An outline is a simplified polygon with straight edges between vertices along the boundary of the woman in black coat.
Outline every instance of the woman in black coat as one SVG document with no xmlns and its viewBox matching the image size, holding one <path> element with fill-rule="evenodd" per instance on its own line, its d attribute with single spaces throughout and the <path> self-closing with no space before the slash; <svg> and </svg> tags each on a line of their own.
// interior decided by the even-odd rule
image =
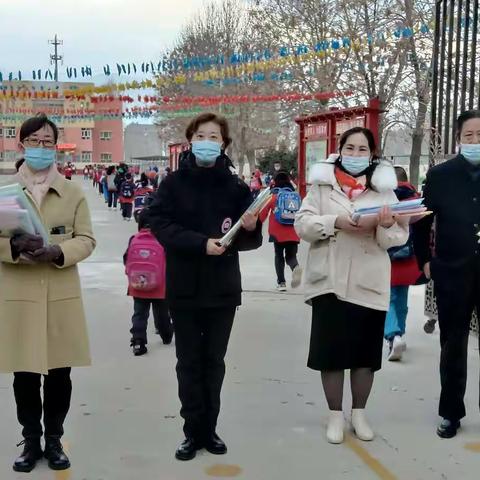
<svg viewBox="0 0 480 480">
<path fill-rule="evenodd" d="M 167 298 L 175 329 L 179 394 L 186 438 L 175 453 L 178 460 L 189 460 L 195 457 L 197 450 L 204 447 L 211 453 L 224 454 L 228 449 L 215 432 L 220 406 L 220 394 L 225 372 L 224 360 L 236 309 L 241 303 L 241 279 L 238 251 L 258 249 L 262 242 L 261 223 L 256 216 L 244 212 L 253 200 L 249 187 L 230 171 L 231 162 L 224 152 L 231 142 L 227 121 L 214 114 L 203 114 L 193 120 L 187 129 L 186 136 L 192 147 L 183 158 L 179 170 L 165 177 L 148 212 L 148 216 L 152 231 L 167 251 Z M 218 240 L 242 217 L 243 227 L 235 241 L 228 249 L 218 246 Z"/>
</svg>

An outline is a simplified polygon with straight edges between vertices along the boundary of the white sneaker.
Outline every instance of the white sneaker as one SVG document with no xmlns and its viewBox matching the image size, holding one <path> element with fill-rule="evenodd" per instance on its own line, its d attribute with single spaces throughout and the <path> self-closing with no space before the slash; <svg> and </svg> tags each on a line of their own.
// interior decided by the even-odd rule
<svg viewBox="0 0 480 480">
<path fill-rule="evenodd" d="M 374 439 L 375 435 L 368 423 L 365 416 L 365 409 L 352 409 L 352 414 L 351 421 L 353 429 L 358 439 L 365 441 L 371 441 Z"/>
<path fill-rule="evenodd" d="M 277 291 L 282 292 L 286 292 L 287 290 L 286 285 L 285 283 L 284 283 L 277 284 L 277 288 L 276 286 Z"/>
<path fill-rule="evenodd" d="M 298 288 L 301 284 L 303 271 L 300 265 L 297 265 L 294 269 L 292 273 L 291 288 L 294 289 Z"/>
<path fill-rule="evenodd" d="M 341 444 L 344 440 L 344 429 L 345 421 L 343 411 L 334 411 L 330 410 L 326 436 L 329 443 L 336 444 Z"/>
<path fill-rule="evenodd" d="M 391 343 L 389 356 L 388 357 L 388 361 L 400 361 L 402 358 L 402 356 L 406 349 L 406 344 L 404 340 L 399 336 L 395 336 L 392 343 Z"/>
</svg>

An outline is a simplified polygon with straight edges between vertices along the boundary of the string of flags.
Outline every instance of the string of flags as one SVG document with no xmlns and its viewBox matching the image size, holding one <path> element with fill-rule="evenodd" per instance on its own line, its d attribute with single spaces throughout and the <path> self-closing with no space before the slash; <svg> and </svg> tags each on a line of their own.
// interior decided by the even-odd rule
<svg viewBox="0 0 480 480">
<path fill-rule="evenodd" d="M 330 38 L 319 41 L 313 45 L 304 44 L 291 46 L 287 45 L 274 49 L 266 48 L 255 51 L 235 52 L 230 55 L 222 53 L 216 53 L 204 56 L 172 58 L 165 54 L 159 61 L 150 60 L 139 63 L 130 62 L 126 63 L 115 62 L 111 64 L 106 64 L 100 69 L 94 70 L 91 65 L 65 67 L 64 74 L 69 80 L 82 78 L 87 79 L 99 75 L 109 77 L 113 75 L 123 76 L 140 75 L 168 76 L 180 71 L 189 73 L 226 66 L 237 67 L 293 57 L 301 57 L 308 54 L 321 52 L 325 54 L 354 46 L 371 45 L 387 46 L 388 42 L 410 38 L 415 35 L 425 35 L 430 33 L 432 27 L 423 23 L 413 27 L 401 26 L 391 31 L 383 31 L 359 37 Z M 54 81 L 54 75 L 51 69 L 32 68 L 30 77 L 34 80 Z M 20 81 L 25 80 L 28 74 L 19 69 L 4 75 L 0 71 L 0 82 L 7 81 Z"/>
</svg>

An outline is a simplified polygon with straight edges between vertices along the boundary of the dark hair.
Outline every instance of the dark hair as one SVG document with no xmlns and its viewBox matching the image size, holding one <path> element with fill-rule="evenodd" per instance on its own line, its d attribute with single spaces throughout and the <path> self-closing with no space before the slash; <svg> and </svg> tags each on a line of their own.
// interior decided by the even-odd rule
<svg viewBox="0 0 480 480">
<path fill-rule="evenodd" d="M 187 127 L 185 134 L 185 136 L 190 143 L 194 135 L 198 130 L 201 125 L 207 123 L 212 122 L 217 124 L 220 128 L 225 150 L 231 143 L 232 141 L 229 131 L 229 126 L 227 120 L 222 116 L 218 115 L 214 113 L 203 113 L 194 118 Z"/>
<path fill-rule="evenodd" d="M 281 170 L 275 173 L 273 180 L 274 180 L 275 187 L 283 188 L 283 186 L 288 186 L 290 183 L 290 177 L 288 173 L 284 170 Z"/>
<path fill-rule="evenodd" d="M 48 118 L 44 113 L 42 113 L 30 118 L 23 123 L 20 129 L 20 142 L 22 142 L 28 137 L 42 128 L 47 125 L 51 127 L 53 131 L 54 135 L 54 140 L 56 144 L 58 137 L 58 129 L 55 123 Z"/>
<path fill-rule="evenodd" d="M 406 171 L 403 167 L 400 166 L 396 166 L 394 167 L 397 179 L 400 182 L 407 182 L 409 181 L 407 172 Z"/>
<path fill-rule="evenodd" d="M 22 157 L 21 159 L 17 160 L 15 164 L 16 171 L 18 172 L 20 168 L 25 161 Z"/>
<path fill-rule="evenodd" d="M 457 130 L 456 134 L 458 140 L 459 139 L 463 129 L 464 124 L 469 120 L 476 118 L 480 118 L 480 110 L 472 109 L 474 110 L 469 110 L 464 112 L 460 114 L 457 120 Z"/>
<path fill-rule="evenodd" d="M 372 152 L 372 159 L 377 161 L 378 157 L 377 150 L 377 145 L 373 134 L 371 130 L 363 127 L 355 127 L 348 130 L 342 134 L 339 140 L 339 153 L 343 149 L 349 137 L 355 134 L 359 133 L 363 134 L 366 138 L 371 152 Z"/>
<path fill-rule="evenodd" d="M 128 171 L 125 175 L 125 178 L 129 180 L 132 178 L 132 174 L 129 172 Z"/>
<path fill-rule="evenodd" d="M 140 178 L 140 182 L 143 187 L 144 187 L 148 186 L 149 180 L 146 173 L 144 172 L 142 172 Z"/>
<path fill-rule="evenodd" d="M 108 167 L 106 171 L 107 175 L 109 175 L 113 174 L 115 170 L 115 166 L 112 165 Z"/>
</svg>

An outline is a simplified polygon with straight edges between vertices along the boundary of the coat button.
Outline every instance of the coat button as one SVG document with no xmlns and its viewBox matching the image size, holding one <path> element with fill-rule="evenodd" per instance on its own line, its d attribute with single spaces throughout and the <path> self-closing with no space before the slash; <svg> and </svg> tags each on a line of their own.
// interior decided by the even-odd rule
<svg viewBox="0 0 480 480">
<path fill-rule="evenodd" d="M 473 202 L 477 202 L 477 197 L 473 197 Z"/>
</svg>

